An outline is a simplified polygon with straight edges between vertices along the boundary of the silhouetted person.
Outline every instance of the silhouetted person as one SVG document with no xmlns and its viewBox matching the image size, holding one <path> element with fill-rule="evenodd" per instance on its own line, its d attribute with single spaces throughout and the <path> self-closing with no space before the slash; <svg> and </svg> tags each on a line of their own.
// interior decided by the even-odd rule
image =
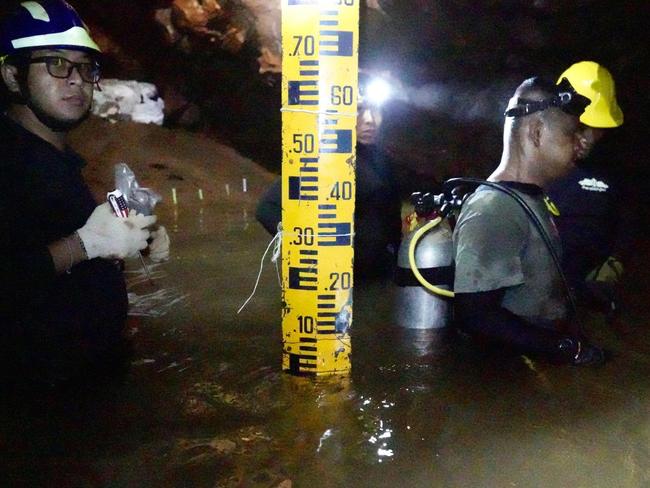
<svg viewBox="0 0 650 488">
<path fill-rule="evenodd" d="M 579 136 L 580 150 L 576 167 L 566 176 L 552 183 L 548 189 L 549 195 L 558 208 L 559 214 L 555 218 L 563 245 L 563 265 L 566 277 L 578 296 L 588 303 L 594 301 L 605 304 L 612 318 L 618 307 L 616 292 L 622 278 L 624 268 L 623 264 L 630 254 L 634 235 L 634 212 L 629 203 L 630 196 L 626 194 L 626 186 L 622 178 L 620 161 L 616 161 L 617 153 L 608 149 L 606 140 L 601 139 L 623 124 L 623 114 L 617 103 L 614 80 L 607 69 L 593 61 L 582 61 L 571 66 L 561 75 L 559 81 L 567 79 L 578 93 L 588 98 L 590 102 L 580 117 L 581 129 Z"/>
<path fill-rule="evenodd" d="M 382 120 L 382 113 L 380 108 L 367 93 L 370 80 L 360 75 L 360 93 L 356 128 L 357 134 L 356 159 L 355 173 L 356 179 L 356 187 L 354 235 L 354 265 L 355 279 L 384 278 L 390 277 L 396 265 L 396 256 L 401 237 L 401 200 L 391 161 L 377 148 L 377 141 Z M 278 178 L 264 194 L 257 207 L 256 218 L 270 234 L 275 234 L 281 219 L 282 208 L 281 179 Z"/>
</svg>

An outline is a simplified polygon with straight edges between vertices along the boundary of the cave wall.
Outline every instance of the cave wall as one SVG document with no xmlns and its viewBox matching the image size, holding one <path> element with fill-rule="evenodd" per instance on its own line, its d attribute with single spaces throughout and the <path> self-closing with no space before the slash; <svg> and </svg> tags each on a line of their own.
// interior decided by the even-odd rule
<svg viewBox="0 0 650 488">
<path fill-rule="evenodd" d="M 410 127 L 404 133 L 415 133 L 425 145 L 417 145 L 420 154 L 427 145 L 425 127 L 429 128 L 428 154 L 415 155 L 420 161 L 417 166 L 424 167 L 426 158 L 441 169 L 440 178 L 458 171 L 484 176 L 495 163 L 501 151 L 501 114 L 509 96 L 521 80 L 534 75 L 556 77 L 571 64 L 580 60 L 591 59 L 602 63 L 612 71 L 617 83 L 619 102 L 625 112 L 626 122 L 612 150 L 613 164 L 625 166 L 632 172 L 643 172 L 648 151 L 644 127 L 649 107 L 648 89 L 649 47 L 645 25 L 650 13 L 650 1 L 565 0 L 455 0 L 451 1 L 419 0 L 394 1 L 378 0 L 382 12 L 366 11 L 362 25 L 366 42 L 362 44 L 362 56 L 367 64 L 382 66 L 399 73 L 412 85 L 428 84 L 445 88 L 439 92 L 452 102 L 441 104 L 448 110 L 440 111 L 428 109 L 425 115 L 401 109 L 398 125 Z"/>
<path fill-rule="evenodd" d="M 594 59 L 608 66 L 617 79 L 620 101 L 626 116 L 625 134 L 616 153 L 622 163 L 640 169 L 636 162 L 646 158 L 647 148 L 643 121 L 648 111 L 648 71 L 649 59 L 646 23 L 650 13 L 648 0 L 617 1 L 609 0 L 364 0 L 361 6 L 360 63 L 367 68 L 394 73 L 407 89 L 414 92 L 428 86 L 439 93 L 440 103 L 421 106 L 396 102 L 387 105 L 386 146 L 389 152 L 426 176 L 437 179 L 457 173 L 484 175 L 499 157 L 501 113 L 508 96 L 523 78 L 537 74 L 556 76 L 571 63 L 583 59 Z M 155 82 L 166 103 L 168 124 L 212 131 L 271 169 L 280 168 L 280 0 L 69 0 L 91 27 L 105 53 L 105 76 Z"/>
</svg>

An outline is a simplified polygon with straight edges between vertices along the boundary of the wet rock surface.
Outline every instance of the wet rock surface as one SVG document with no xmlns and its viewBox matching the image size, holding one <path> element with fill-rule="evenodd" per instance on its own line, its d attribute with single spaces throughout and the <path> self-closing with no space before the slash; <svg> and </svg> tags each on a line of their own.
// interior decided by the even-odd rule
<svg viewBox="0 0 650 488">
<path fill-rule="evenodd" d="M 644 21 L 650 13 L 648 1 L 632 0 L 618 6 L 603 0 L 583 0 L 575 2 L 514 0 L 495 2 L 413 0 L 401 1 L 373 0 L 360 3 L 360 62 L 365 69 L 387 70 L 398 76 L 415 99 L 409 106 L 394 107 L 387 117 L 432 138 L 402 139 L 396 134 L 388 134 L 389 143 L 419 173 L 433 174 L 438 180 L 460 167 L 484 177 L 499 157 L 498 143 L 494 148 L 489 141 L 498 140 L 504 104 L 520 81 L 534 74 L 555 77 L 573 63 L 585 59 L 595 59 L 609 68 L 616 78 L 619 99 L 626 115 L 625 134 L 612 154 L 625 168 L 648 175 L 634 163 L 648 151 L 642 123 L 648 110 L 648 46 Z M 90 24 L 106 54 L 106 76 L 152 82 L 158 86 L 165 101 L 168 125 L 178 124 L 195 129 L 215 128 L 241 151 L 275 172 L 280 168 L 280 2 L 255 0 L 159 0 L 152 2 L 113 1 L 109 10 L 103 1 L 70 1 Z"/>
</svg>

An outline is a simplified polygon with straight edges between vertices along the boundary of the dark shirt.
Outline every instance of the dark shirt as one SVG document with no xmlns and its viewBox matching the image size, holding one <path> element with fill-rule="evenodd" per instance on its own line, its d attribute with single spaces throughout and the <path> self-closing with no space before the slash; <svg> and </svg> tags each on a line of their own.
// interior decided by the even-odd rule
<svg viewBox="0 0 650 488">
<path fill-rule="evenodd" d="M 97 205 L 81 174 L 84 161 L 70 149 L 62 152 L 7 118 L 0 117 L 0 250 L 2 254 L 0 273 L 1 286 L 0 305 L 3 345 L 18 343 L 32 354 L 64 354 L 69 351 L 89 355 L 109 347 L 120 338 L 125 322 L 128 303 L 124 280 L 117 262 L 98 258 L 75 265 L 70 271 L 57 275 L 47 245 L 68 235 L 83 226 Z"/>
<path fill-rule="evenodd" d="M 389 277 L 394 269 L 397 251 L 401 237 L 401 200 L 391 162 L 373 146 L 357 145 L 355 173 L 356 179 L 354 258 L 354 270 L 357 278 Z M 281 219 L 281 180 L 277 179 L 260 200 L 256 213 L 257 220 L 263 225 L 268 232 L 274 234 Z"/>
<path fill-rule="evenodd" d="M 626 211 L 622 183 L 613 172 L 601 167 L 593 166 L 583 166 L 575 169 L 567 176 L 553 183 L 546 191 L 561 213 L 555 219 L 563 246 L 563 263 L 567 277 L 574 286 L 578 285 L 592 269 L 603 263 L 608 256 L 618 254 L 620 259 L 626 254 L 632 234 L 631 228 L 626 229 L 619 225 L 626 220 Z"/>
</svg>

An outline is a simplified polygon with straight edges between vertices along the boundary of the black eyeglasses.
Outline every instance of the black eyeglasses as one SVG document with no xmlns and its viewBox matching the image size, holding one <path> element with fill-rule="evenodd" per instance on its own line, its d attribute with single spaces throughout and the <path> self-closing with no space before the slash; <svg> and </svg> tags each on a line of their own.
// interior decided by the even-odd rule
<svg viewBox="0 0 650 488">
<path fill-rule="evenodd" d="M 28 60 L 28 64 L 39 63 L 45 63 L 47 71 L 53 78 L 66 79 L 71 76 L 73 69 L 76 69 L 83 81 L 90 83 L 97 83 L 101 77 L 101 69 L 98 61 L 84 62 L 73 62 L 65 58 L 56 56 L 44 56 L 40 57 L 35 57 Z"/>
</svg>

